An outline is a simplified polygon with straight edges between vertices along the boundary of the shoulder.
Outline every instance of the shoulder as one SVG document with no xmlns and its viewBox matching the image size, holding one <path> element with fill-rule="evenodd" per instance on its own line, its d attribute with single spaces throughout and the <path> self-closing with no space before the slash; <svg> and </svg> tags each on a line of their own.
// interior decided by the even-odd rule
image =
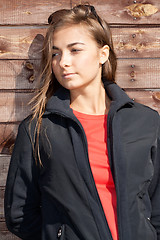
<svg viewBox="0 0 160 240">
<path fill-rule="evenodd" d="M 125 129 L 128 127 L 129 129 L 133 129 L 137 134 L 146 133 L 150 134 L 149 133 L 153 136 L 157 136 L 158 131 L 160 124 L 160 118 L 158 112 L 151 108 L 142 104 L 135 102 L 133 102 L 133 103 L 123 107 L 119 112 L 121 119 L 121 123 L 123 128 Z"/>
<path fill-rule="evenodd" d="M 42 135 L 43 137 L 44 132 L 47 127 L 51 127 L 51 124 L 54 125 L 56 117 L 52 114 L 47 114 L 44 116 L 42 116 L 42 120 L 38 128 L 38 120 L 37 118 L 33 118 L 32 115 L 27 116 L 26 118 L 22 120 L 20 124 L 19 123 L 18 134 L 20 134 L 21 135 L 25 133 L 31 140 L 35 139 L 35 137 L 37 134 L 38 129 L 39 129 L 40 136 Z M 59 118 L 56 122 L 59 124 Z"/>
<path fill-rule="evenodd" d="M 134 108 L 133 108 L 135 112 L 137 112 L 138 115 L 142 115 L 147 118 L 151 119 L 151 118 L 158 122 L 159 122 L 160 118 L 159 113 L 155 110 L 145 105 L 135 102 L 134 103 Z"/>
<path fill-rule="evenodd" d="M 36 128 L 37 123 L 37 119 L 32 119 L 32 115 L 27 116 L 25 119 L 23 119 L 19 125 L 18 131 L 18 135 L 19 133 L 20 135 L 25 133 L 25 134 L 29 136 L 30 139 L 31 135 L 33 136 L 34 133 Z"/>
</svg>

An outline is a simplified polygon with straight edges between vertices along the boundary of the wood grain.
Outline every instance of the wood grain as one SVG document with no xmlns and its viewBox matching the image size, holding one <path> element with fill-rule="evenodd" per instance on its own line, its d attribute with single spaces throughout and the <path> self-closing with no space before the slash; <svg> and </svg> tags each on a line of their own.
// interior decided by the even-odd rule
<svg viewBox="0 0 160 240">
<path fill-rule="evenodd" d="M 114 24 L 124 23 L 125 24 L 159 24 L 160 12 L 158 11 L 155 13 L 147 17 L 144 10 L 145 10 L 145 5 L 147 4 L 151 4 L 150 8 L 149 9 L 148 8 L 146 13 L 152 12 L 150 10 L 154 8 L 160 9 L 160 2 L 156 0 L 139 0 L 135 2 L 141 4 L 141 6 L 138 6 L 135 12 L 136 13 L 137 13 L 136 17 L 132 15 L 133 11 L 129 11 L 127 7 L 128 7 L 134 4 L 134 0 L 123 0 L 119 1 L 115 0 L 91 0 L 91 4 L 95 6 L 100 16 L 104 18 L 107 22 Z M 79 3 L 83 3 L 85 1 L 79 0 L 80 1 L 74 0 L 72 0 L 72 6 L 73 6 Z"/>
<path fill-rule="evenodd" d="M 0 0 L 1 9 L 0 22 L 1 25 L 8 24 L 46 24 L 49 15 L 56 10 L 63 8 L 70 8 L 72 2 L 72 6 L 82 3 L 87 1 L 75 0 L 63 0 L 58 1 L 48 0 L 49 1 L 41 0 L 37 1 L 33 0 L 23 1 L 25 0 L 20 0 L 4 1 Z M 136 1 L 142 5 L 142 10 L 139 6 L 136 11 L 138 16 L 135 18 L 132 13 L 134 12 L 126 8 L 133 5 L 133 0 L 123 0 L 119 1 L 115 0 L 99 0 L 93 0 L 89 2 L 95 6 L 99 14 L 109 22 L 115 24 L 119 23 L 130 24 L 159 24 L 160 13 L 159 11 L 147 17 L 143 14 L 145 8 L 145 4 L 151 4 L 150 9 L 154 8 L 160 9 L 160 2 L 156 0 L 142 0 Z"/>
<path fill-rule="evenodd" d="M 0 35 L 0 59 L 37 59 L 41 58 L 42 48 L 44 36 L 42 35 L 45 35 L 46 29 L 45 27 L 39 28 L 23 26 L 21 27 L 13 27 L 1 28 Z"/>
<path fill-rule="evenodd" d="M 29 112 L 30 106 L 29 108 L 28 103 L 33 96 L 33 93 L 26 93 L 22 92 L 18 93 L 12 92 L 10 93 L 0 92 L 0 100 L 1 98 L 0 105 L 0 112 L 1 110 L 0 121 L 2 123 L 7 122 L 11 122 L 20 121 L 24 118 L 31 112 Z"/>
<path fill-rule="evenodd" d="M 4 219 L 4 196 L 6 181 L 8 170 L 9 165 L 10 161 L 10 155 L 6 155 L 0 154 L 0 167 L 1 171 L 0 178 L 0 221 L 3 217 Z"/>
<path fill-rule="evenodd" d="M 124 88 L 135 89 L 160 89 L 160 59 L 153 59 L 149 58 L 151 59 L 119 59 L 117 62 L 117 66 L 116 81 L 120 87 Z"/>
<path fill-rule="evenodd" d="M 36 84 L 38 79 L 40 68 L 40 62 L 39 60 L 35 60 L 29 59 L 31 60 L 0 60 L 0 89 L 32 89 L 36 88 Z"/>
<path fill-rule="evenodd" d="M 6 181 L 8 170 L 9 165 L 10 161 L 10 155 L 0 154 L 0 167 L 1 171 L 0 178 L 0 199 L 2 195 L 3 196 L 4 189 L 6 184 Z M 3 205 L 0 201 L 0 214 L 1 216 Z"/>
<path fill-rule="evenodd" d="M 146 27 L 132 27 L 116 26 L 111 28 L 115 50 L 116 54 L 118 58 L 160 58 L 160 27 L 154 27 L 150 28 Z M 0 39 L 0 59 L 40 59 L 41 57 L 42 48 L 44 36 L 46 32 L 46 27 L 39 28 L 37 27 L 33 28 L 24 26 L 20 28 L 1 28 Z"/>
<path fill-rule="evenodd" d="M 5 187 L 0 187 L 0 219 L 4 218 L 4 197 Z"/>
<path fill-rule="evenodd" d="M 59 9 L 64 8 L 70 8 L 70 0 L 57 0 L 59 1 L 53 0 L 38 0 L 40 1 L 32 0 L 26 0 L 28 1 L 22 0 L 18 0 L 6 1 L 0 0 L 1 11 L 0 18 L 0 23 L 1 25 L 14 24 L 42 24 L 47 23 L 49 15 L 53 12 Z"/>
<path fill-rule="evenodd" d="M 146 91 L 142 90 L 144 91 L 133 91 L 129 90 L 125 92 L 129 95 L 130 98 L 135 100 L 137 102 L 148 106 L 152 108 L 160 113 L 160 92 Z M 158 98 L 156 97 L 158 94 Z"/>
<path fill-rule="evenodd" d="M 16 123 L 1 124 L 0 122 L 0 153 L 7 154 L 11 154 L 13 149 L 14 144 L 18 129 L 19 123 L 18 122 Z M 3 154 L 0 158 L 0 162 L 3 158 Z M 0 186 L 3 182 L 1 184 L 1 180 L 0 182 Z M 1 171 L 3 172 L 2 169 Z M 1 166 L 1 162 L 0 165 Z M 0 168 L 1 170 L 1 167 Z"/>
<path fill-rule="evenodd" d="M 147 27 L 149 28 L 140 27 L 138 28 L 134 26 L 133 29 L 130 25 L 130 27 L 122 28 L 124 27 L 117 26 L 117 28 L 115 27 L 112 28 L 113 44 L 114 42 L 115 51 L 118 58 L 159 58 L 160 56 L 160 50 L 159 52 L 160 44 L 160 27 Z"/>
<path fill-rule="evenodd" d="M 149 58 L 151 59 L 118 59 L 116 78 L 117 83 L 123 88 L 130 88 L 132 89 L 137 88 L 144 89 L 142 88 L 149 89 L 160 88 L 160 59 L 155 59 Z M 40 67 L 39 69 L 40 61 L 38 60 L 0 60 L 0 90 L 10 89 L 12 90 L 33 89 L 37 87 L 37 83 Z M 34 81 L 30 81 L 31 78 Z"/>
</svg>

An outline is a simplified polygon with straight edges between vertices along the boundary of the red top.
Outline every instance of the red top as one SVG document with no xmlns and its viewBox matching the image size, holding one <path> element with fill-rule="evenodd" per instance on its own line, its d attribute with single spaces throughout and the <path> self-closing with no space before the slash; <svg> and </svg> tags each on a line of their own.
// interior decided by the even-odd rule
<svg viewBox="0 0 160 240">
<path fill-rule="evenodd" d="M 87 138 L 88 146 L 89 160 L 92 172 L 95 182 L 97 189 L 104 211 L 111 233 L 114 240 L 118 240 L 117 219 L 117 209 L 116 192 L 109 163 L 108 157 L 107 144 L 107 115 L 94 115 L 84 114 L 73 110 L 73 112 L 78 119 L 81 123 L 84 129 Z"/>
</svg>

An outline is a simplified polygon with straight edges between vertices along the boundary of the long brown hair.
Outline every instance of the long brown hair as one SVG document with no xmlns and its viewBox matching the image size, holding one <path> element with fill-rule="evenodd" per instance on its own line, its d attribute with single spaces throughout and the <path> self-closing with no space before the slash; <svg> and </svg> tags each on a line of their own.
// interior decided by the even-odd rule
<svg viewBox="0 0 160 240">
<path fill-rule="evenodd" d="M 38 149 L 38 141 L 40 129 L 43 113 L 44 113 L 47 101 L 60 86 L 60 85 L 54 75 L 52 68 L 52 47 L 53 35 L 54 31 L 61 28 L 65 26 L 79 25 L 80 24 L 87 28 L 92 38 L 93 38 L 100 48 L 105 45 L 109 45 L 109 58 L 107 62 L 103 64 L 102 69 L 102 81 L 110 81 L 114 82 L 115 80 L 116 64 L 117 66 L 116 60 L 115 51 L 114 53 L 112 38 L 109 26 L 106 21 L 100 18 L 97 13 L 94 7 L 85 3 L 84 5 L 78 5 L 70 9 L 62 9 L 55 12 L 49 16 L 48 21 L 49 25 L 44 41 L 41 68 L 42 69 L 41 76 L 41 85 L 36 96 L 32 99 L 32 103 L 34 103 L 32 118 L 32 120 L 36 118 L 37 119 L 35 145 L 35 150 Z"/>
</svg>

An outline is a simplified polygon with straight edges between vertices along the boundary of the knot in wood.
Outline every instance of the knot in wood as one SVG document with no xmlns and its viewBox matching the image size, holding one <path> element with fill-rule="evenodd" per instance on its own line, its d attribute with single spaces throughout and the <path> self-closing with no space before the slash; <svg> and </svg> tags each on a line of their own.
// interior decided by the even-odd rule
<svg viewBox="0 0 160 240">
<path fill-rule="evenodd" d="M 5 42 L 5 40 L 0 38 L 0 54 L 3 54 L 9 52 L 9 48 L 8 45 L 6 40 Z"/>
<path fill-rule="evenodd" d="M 157 101 L 160 102 L 160 92 L 157 92 L 153 93 L 152 97 Z"/>
<path fill-rule="evenodd" d="M 127 8 L 129 14 L 133 16 L 134 18 L 147 17 L 152 15 L 158 12 L 158 8 L 151 4 L 144 4 L 140 3 L 137 3 L 133 4 L 129 6 L 126 7 L 126 10 Z"/>
<path fill-rule="evenodd" d="M 133 78 L 135 76 L 135 72 L 133 70 L 130 74 L 131 77 Z M 132 80 L 133 80 L 133 79 L 132 78 Z"/>
<path fill-rule="evenodd" d="M 35 76 L 33 74 L 31 77 L 30 75 L 29 82 L 32 83 L 33 83 L 35 79 Z"/>
<path fill-rule="evenodd" d="M 34 69 L 33 64 L 29 62 L 26 62 L 26 65 L 25 65 L 27 69 L 32 70 Z"/>
<path fill-rule="evenodd" d="M 135 82 L 135 79 L 131 78 L 133 79 L 130 79 L 131 82 Z"/>
<path fill-rule="evenodd" d="M 137 52 L 137 49 L 132 49 L 132 51 L 133 53 Z"/>
</svg>

